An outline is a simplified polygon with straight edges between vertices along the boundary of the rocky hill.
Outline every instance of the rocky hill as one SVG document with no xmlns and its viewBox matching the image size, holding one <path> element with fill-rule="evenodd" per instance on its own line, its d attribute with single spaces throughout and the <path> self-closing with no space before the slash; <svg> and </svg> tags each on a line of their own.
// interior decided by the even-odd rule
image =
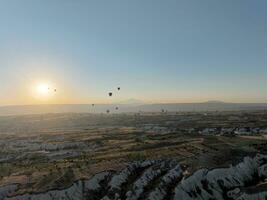
<svg viewBox="0 0 267 200">
<path fill-rule="evenodd" d="M 20 196 L 12 196 L 12 192 L 16 190 L 14 185 L 4 187 L 0 189 L 0 198 L 7 200 L 38 200 L 42 199 L 49 200 L 65 199 L 80 200 L 84 199 L 93 200 L 117 200 L 121 199 L 132 200 L 146 199 L 153 200 L 166 200 L 170 199 L 185 200 L 191 199 L 200 200 L 223 200 L 227 199 L 232 200 L 262 200 L 267 198 L 267 182 L 265 182 L 267 177 L 267 155 L 258 154 L 253 158 L 249 157 L 245 157 L 243 162 L 229 168 L 201 169 L 189 176 L 187 171 L 187 167 L 178 163 L 173 160 L 149 160 L 141 162 L 136 162 L 129 164 L 126 168 L 119 172 L 109 171 L 105 171 L 97 174 L 88 180 L 81 180 L 75 183 L 69 188 L 62 190 L 54 190 L 39 194 L 24 194 Z"/>
</svg>

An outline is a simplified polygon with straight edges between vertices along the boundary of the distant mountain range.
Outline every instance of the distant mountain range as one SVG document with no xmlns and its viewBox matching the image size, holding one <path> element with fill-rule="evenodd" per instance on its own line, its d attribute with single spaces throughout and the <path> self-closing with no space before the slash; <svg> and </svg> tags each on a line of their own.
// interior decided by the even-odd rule
<svg viewBox="0 0 267 200">
<path fill-rule="evenodd" d="M 119 102 L 119 104 L 126 104 L 139 105 L 146 104 L 142 101 L 137 99 L 132 99 L 134 98 L 123 101 Z"/>
<path fill-rule="evenodd" d="M 144 104 L 143 102 L 135 100 L 128 100 L 130 101 L 121 102 L 117 104 L 96 104 L 93 106 L 90 104 L 79 104 L 47 105 L 34 105 L 12 106 L 4 106 L 0 107 L 0 115 L 17 115 L 32 114 L 55 113 L 67 113 L 71 112 L 78 113 L 105 113 L 109 109 L 111 113 L 132 112 L 161 112 L 162 109 L 166 110 L 170 112 L 189 111 L 227 111 L 250 110 L 267 110 L 267 103 L 228 103 L 217 101 L 211 101 L 200 103 L 168 103 L 148 104 Z M 118 107 L 118 110 L 115 108 Z"/>
</svg>

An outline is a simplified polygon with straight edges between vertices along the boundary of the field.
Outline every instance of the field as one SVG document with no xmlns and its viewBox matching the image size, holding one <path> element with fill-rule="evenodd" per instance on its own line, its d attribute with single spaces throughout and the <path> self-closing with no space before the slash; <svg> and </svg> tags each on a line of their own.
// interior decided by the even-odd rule
<svg viewBox="0 0 267 200">
<path fill-rule="evenodd" d="M 266 130 L 267 124 L 267 112 L 261 111 L 254 111 L 241 112 L 177 113 L 99 114 L 81 114 L 77 113 L 12 116 L 0 117 L 0 187 L 12 184 L 18 184 L 18 189 L 14 195 L 30 192 L 42 192 L 54 189 L 62 189 L 68 187 L 75 181 L 89 178 L 95 174 L 107 170 L 120 170 L 132 161 L 150 160 L 171 158 L 188 167 L 188 173 L 192 174 L 196 170 L 204 167 L 208 168 L 225 167 L 240 162 L 244 156 L 267 152 L 267 138 L 264 132 L 244 135 L 240 134 L 202 134 L 202 130 L 208 128 L 215 128 L 219 131 L 223 128 L 245 128 Z"/>
</svg>

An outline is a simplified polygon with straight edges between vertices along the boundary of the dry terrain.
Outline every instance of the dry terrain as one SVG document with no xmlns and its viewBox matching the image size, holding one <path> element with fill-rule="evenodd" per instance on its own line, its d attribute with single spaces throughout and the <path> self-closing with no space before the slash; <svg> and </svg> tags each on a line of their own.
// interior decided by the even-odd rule
<svg viewBox="0 0 267 200">
<path fill-rule="evenodd" d="M 44 192 L 54 189 L 62 189 L 70 187 L 75 181 L 88 179 L 94 175 L 103 171 L 118 171 L 122 169 L 128 164 L 135 161 L 171 159 L 186 167 L 188 176 L 200 168 L 208 168 L 229 167 L 230 163 L 234 165 L 242 161 L 245 156 L 254 156 L 258 153 L 267 154 L 267 138 L 265 133 L 267 126 L 267 112 L 261 111 L 237 112 L 175 113 L 101 114 L 72 113 L 66 114 L 53 114 L 0 117 L 0 187 L 16 184 L 17 188 L 13 191 L 11 197 L 19 194 Z M 222 134 L 222 130 L 232 128 L 231 133 Z M 243 128 L 250 130 L 242 134 Z M 206 133 L 205 129 L 213 131 Z"/>
</svg>

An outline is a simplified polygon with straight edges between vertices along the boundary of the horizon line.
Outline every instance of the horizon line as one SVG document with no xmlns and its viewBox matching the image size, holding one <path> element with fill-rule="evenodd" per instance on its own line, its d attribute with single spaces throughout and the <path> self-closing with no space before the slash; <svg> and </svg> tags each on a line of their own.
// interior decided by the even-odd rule
<svg viewBox="0 0 267 200">
<path fill-rule="evenodd" d="M 166 104 L 195 104 L 212 103 L 216 103 L 221 104 L 219 103 L 230 104 L 267 104 L 267 102 L 235 102 L 217 101 L 201 101 L 197 102 L 159 102 L 155 103 L 151 102 L 135 103 L 119 103 L 121 102 L 115 103 L 65 103 L 59 104 L 61 103 L 41 104 L 18 104 L 4 105 L 0 105 L 0 107 L 7 107 L 26 106 L 62 106 L 66 105 L 70 106 L 81 105 L 93 105 L 91 104 L 98 105 L 112 105 L 116 104 L 123 105 L 147 105 Z"/>
</svg>

